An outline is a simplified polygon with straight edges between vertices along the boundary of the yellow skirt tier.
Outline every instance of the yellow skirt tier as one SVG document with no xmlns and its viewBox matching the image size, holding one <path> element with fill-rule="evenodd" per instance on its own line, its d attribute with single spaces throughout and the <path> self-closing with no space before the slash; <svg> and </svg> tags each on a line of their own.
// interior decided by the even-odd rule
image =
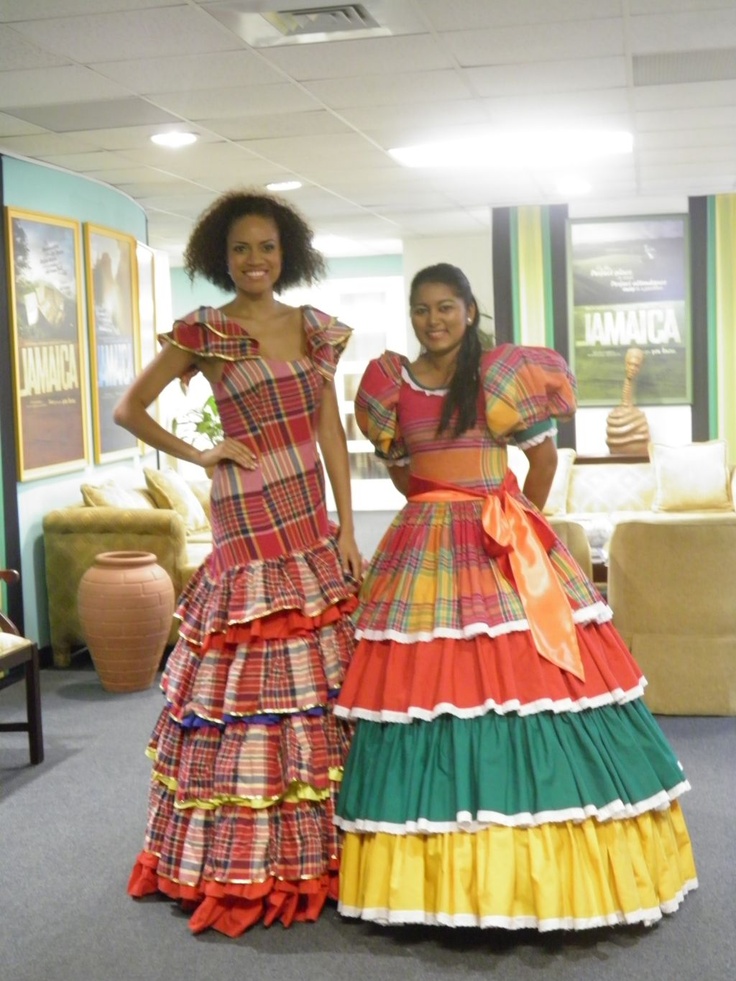
<svg viewBox="0 0 736 981">
<path fill-rule="evenodd" d="M 648 812 L 636 818 L 602 823 L 592 819 L 527 828 L 491 827 L 475 832 L 457 832 L 433 835 L 345 834 L 340 875 L 340 913 L 384 924 L 421 923 L 431 925 L 578 930 L 627 923 L 653 924 L 665 913 L 674 912 L 688 891 L 698 886 L 687 828 L 678 803 L 665 810 Z"/>
</svg>

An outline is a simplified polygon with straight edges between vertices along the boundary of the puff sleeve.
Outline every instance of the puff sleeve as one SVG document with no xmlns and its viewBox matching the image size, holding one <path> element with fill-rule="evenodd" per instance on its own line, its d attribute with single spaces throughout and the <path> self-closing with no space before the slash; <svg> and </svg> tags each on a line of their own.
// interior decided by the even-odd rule
<svg viewBox="0 0 736 981">
<path fill-rule="evenodd" d="M 390 465 L 402 465 L 408 462 L 408 452 L 399 430 L 397 409 L 401 379 L 402 357 L 394 352 L 385 352 L 382 356 L 369 362 L 360 383 L 354 405 L 356 422 L 360 430 L 374 446 L 377 457 Z"/>
<path fill-rule="evenodd" d="M 352 334 L 352 329 L 334 318 L 312 307 L 303 307 L 304 327 L 306 335 L 308 353 L 315 367 L 323 377 L 329 380 L 333 379 L 339 360 Z"/>
<path fill-rule="evenodd" d="M 488 427 L 494 437 L 522 443 L 534 441 L 534 436 L 551 431 L 554 427 L 551 420 L 571 418 L 576 408 L 576 381 L 564 358 L 552 349 L 541 347 L 528 347 L 505 344 L 487 353 L 482 363 L 482 379 L 485 401 L 485 416 Z"/>
</svg>

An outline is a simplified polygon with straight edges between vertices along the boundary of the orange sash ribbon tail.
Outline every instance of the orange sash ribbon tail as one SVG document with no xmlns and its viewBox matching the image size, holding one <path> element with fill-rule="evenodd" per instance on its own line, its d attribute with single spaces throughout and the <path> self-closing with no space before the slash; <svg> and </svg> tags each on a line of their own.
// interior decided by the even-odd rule
<svg viewBox="0 0 736 981">
<path fill-rule="evenodd" d="M 536 515 L 506 491 L 504 484 L 498 491 L 483 498 L 482 521 L 484 532 L 492 544 L 491 554 L 505 554 L 523 606 L 535 646 L 540 655 L 561 669 L 570 672 L 583 682 L 585 677 L 571 606 L 535 526 Z M 477 500 L 481 495 L 446 486 L 430 490 L 420 490 L 415 484 L 415 493 L 410 493 L 410 501 L 448 501 Z M 425 487 L 430 483 L 422 480 Z"/>
<path fill-rule="evenodd" d="M 495 542 L 509 548 L 508 559 L 527 618 L 537 651 L 541 656 L 584 681 L 585 676 L 570 604 L 545 549 L 536 534 L 528 513 L 521 503 L 509 495 L 499 496 L 491 493 L 483 502 L 482 521 L 485 533 Z"/>
</svg>

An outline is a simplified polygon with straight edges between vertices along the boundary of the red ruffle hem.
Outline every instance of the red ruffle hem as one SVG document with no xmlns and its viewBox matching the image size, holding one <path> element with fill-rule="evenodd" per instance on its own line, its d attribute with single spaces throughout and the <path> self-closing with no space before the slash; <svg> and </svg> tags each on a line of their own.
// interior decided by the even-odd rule
<svg viewBox="0 0 736 981">
<path fill-rule="evenodd" d="M 287 928 L 294 922 L 313 922 L 317 920 L 328 898 L 336 901 L 338 896 L 338 864 L 336 860 L 322 877 L 291 882 L 271 878 L 259 883 L 237 884 L 204 882 L 201 887 L 187 886 L 157 875 L 158 857 L 149 852 L 144 851 L 139 854 L 128 883 L 128 893 L 135 898 L 160 892 L 181 903 L 183 909 L 194 910 L 188 924 L 195 935 L 211 928 L 232 938 L 238 937 L 262 919 L 264 926 L 270 926 L 278 920 Z"/>
<path fill-rule="evenodd" d="M 308 616 L 298 610 L 292 609 L 281 610 L 246 622 L 237 622 L 230 624 L 225 632 L 213 632 L 208 635 L 200 649 L 201 655 L 212 649 L 222 651 L 229 647 L 234 648 L 257 639 L 266 640 L 286 639 L 294 637 L 307 636 L 350 616 L 358 604 L 357 596 L 350 596 L 338 603 L 328 607 L 319 614 Z"/>
</svg>

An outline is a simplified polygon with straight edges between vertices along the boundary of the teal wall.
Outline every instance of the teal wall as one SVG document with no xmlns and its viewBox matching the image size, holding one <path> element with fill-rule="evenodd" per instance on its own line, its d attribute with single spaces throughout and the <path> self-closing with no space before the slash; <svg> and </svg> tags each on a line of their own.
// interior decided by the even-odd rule
<svg viewBox="0 0 736 981">
<path fill-rule="evenodd" d="M 11 157 L 2 156 L 3 205 L 96 224 L 134 236 L 138 241 L 147 242 L 147 225 L 144 210 L 127 196 L 106 185 L 63 171 Z M 96 467 L 90 464 L 83 470 L 57 477 L 36 480 L 17 484 L 25 633 L 43 647 L 49 643 L 49 637 L 42 531 L 42 515 L 52 508 L 80 501 L 79 484 L 92 479 L 97 483 L 111 467 Z M 3 530 L 0 525 L 0 558 L 4 558 Z M 3 430 L 7 433 L 10 424 L 3 420 Z"/>
<path fill-rule="evenodd" d="M 183 268 L 175 267 L 170 270 L 172 295 L 171 297 L 173 318 L 181 317 L 201 306 L 221 307 L 231 299 L 234 294 L 223 292 L 199 276 L 192 282 Z"/>
<path fill-rule="evenodd" d="M 225 293 L 199 276 L 192 282 L 183 268 L 175 267 L 171 269 L 172 299 L 172 315 L 180 318 L 201 305 L 221 307 L 232 298 L 232 293 Z M 357 277 L 403 275 L 402 255 L 383 255 L 363 257 L 329 259 L 327 263 L 327 276 L 331 279 Z"/>
</svg>

